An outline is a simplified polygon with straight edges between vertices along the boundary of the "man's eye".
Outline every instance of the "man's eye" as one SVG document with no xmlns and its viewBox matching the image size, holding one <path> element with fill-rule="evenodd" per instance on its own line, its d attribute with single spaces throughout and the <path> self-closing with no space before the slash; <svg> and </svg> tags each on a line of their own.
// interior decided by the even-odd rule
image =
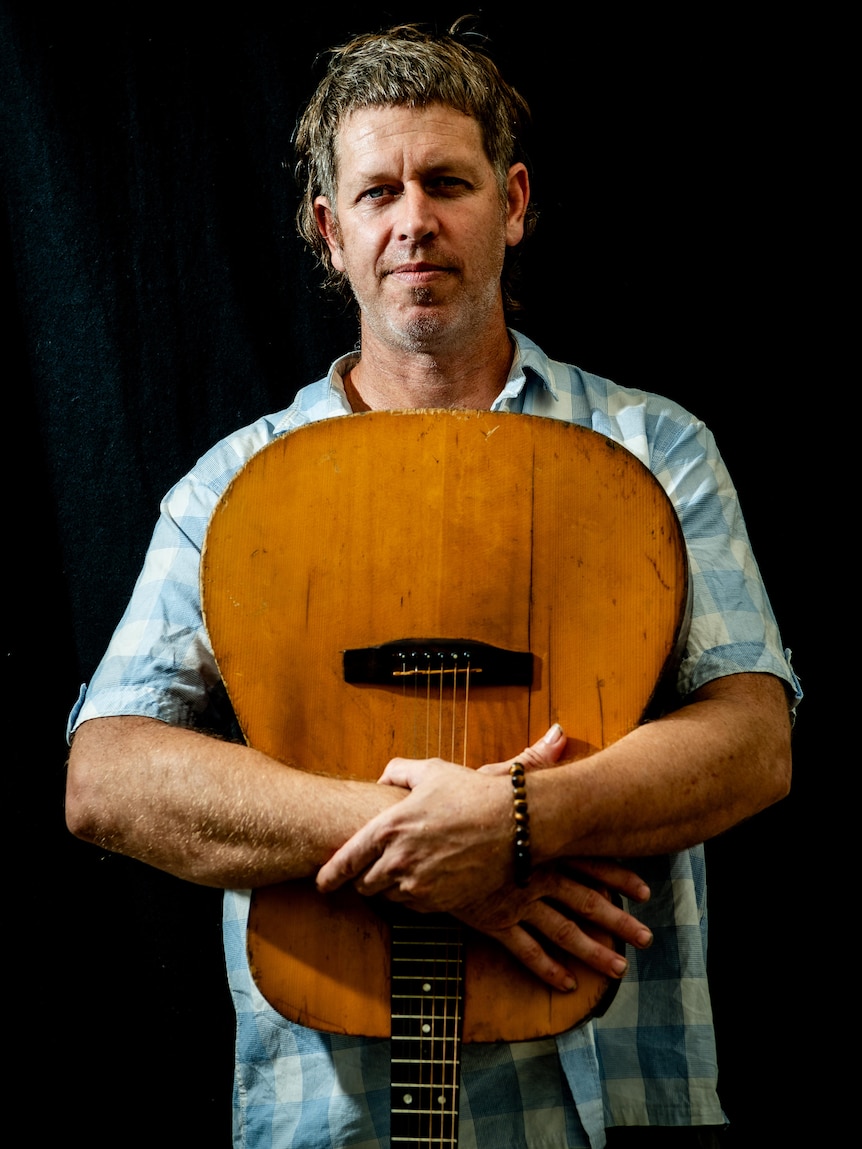
<svg viewBox="0 0 862 1149">
<path fill-rule="evenodd" d="M 429 187 L 435 189 L 443 191 L 458 190 L 464 189 L 467 185 L 466 181 L 459 177 L 441 176 L 430 182 Z"/>
<path fill-rule="evenodd" d="M 375 200 L 394 194 L 394 189 L 386 185 L 367 189 L 360 197 L 360 199 Z"/>
</svg>

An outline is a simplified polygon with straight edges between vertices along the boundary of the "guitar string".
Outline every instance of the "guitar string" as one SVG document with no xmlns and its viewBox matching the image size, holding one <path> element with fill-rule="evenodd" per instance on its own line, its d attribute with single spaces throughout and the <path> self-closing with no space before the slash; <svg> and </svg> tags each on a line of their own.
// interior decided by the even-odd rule
<svg viewBox="0 0 862 1149">
<path fill-rule="evenodd" d="M 450 1144 L 454 1144 L 457 1129 L 456 1124 L 459 1109 L 460 1021 L 463 987 L 462 980 L 464 973 L 460 933 L 453 935 L 455 950 L 454 956 L 456 992 L 452 1000 L 453 1013 L 451 1018 L 447 1017 L 447 1025 L 451 1024 L 453 1039 L 447 1046 L 451 1053 L 451 1063 L 449 1070 L 451 1084 L 448 1095 L 448 1105 L 451 1137 Z M 462 765 L 467 766 L 467 736 L 469 709 L 469 691 L 471 664 L 468 657 L 464 672 L 463 733 L 463 750 Z M 456 760 L 455 748 L 456 744 L 456 720 L 458 709 L 456 702 L 457 692 L 458 670 L 456 661 L 453 683 L 452 761 Z M 449 1005 L 449 999 L 447 995 L 447 1016 Z M 441 1124 L 441 1142 L 443 1129 Z"/>
<path fill-rule="evenodd" d="M 442 1018 L 444 1055 L 441 1059 L 439 1095 L 435 1096 L 436 1090 L 432 1090 L 432 1106 L 439 1106 L 440 1119 L 437 1123 L 440 1149 L 455 1144 L 457 1114 L 459 1106 L 458 1089 L 458 1068 L 460 1057 L 458 1036 L 461 990 L 460 979 L 463 975 L 458 935 L 447 930 L 444 936 L 446 942 L 444 955 L 446 992 L 443 996 L 443 1014 Z M 451 760 L 456 762 L 457 722 L 459 712 L 458 691 L 459 668 L 456 659 L 452 668 L 451 727 Z M 465 670 L 464 721 L 464 748 L 462 765 L 466 765 L 466 737 L 469 690 L 469 661 Z M 443 674 L 441 669 L 441 695 L 443 688 Z M 449 1135 L 445 1134 L 448 1116 Z M 453 983 L 456 992 L 451 994 Z"/>
<path fill-rule="evenodd" d="M 420 1027 L 430 1025 L 430 1059 L 420 1058 L 420 1092 L 425 1088 L 428 1099 L 427 1149 L 452 1149 L 457 1143 L 459 1042 L 461 987 L 457 984 L 463 973 L 458 934 L 445 930 L 442 950 L 443 986 L 450 987 L 454 979 L 457 993 L 431 994 L 430 1014 L 426 1014 L 426 998 L 420 994 Z M 464 704 L 458 702 L 458 677 L 460 668 L 455 663 L 452 672 L 451 711 L 451 761 L 456 761 L 458 710 L 463 709 L 463 736 L 461 765 L 467 765 L 470 668 L 469 658 L 464 673 Z M 425 711 L 425 757 L 430 757 L 433 723 L 432 682 L 435 672 L 429 665 L 426 669 Z M 437 697 L 437 755 L 443 758 L 443 740 L 445 701 L 445 667 L 440 664 Z M 420 674 L 413 675 L 413 744 L 418 748 L 419 728 L 417 706 Z M 433 948 L 434 977 L 432 984 L 439 985 L 440 946 Z M 407 671 L 407 664 L 404 659 L 401 670 Z M 442 1044 L 443 1056 L 437 1056 Z"/>
<path fill-rule="evenodd" d="M 457 1126 L 460 1104 L 459 1092 L 460 1086 L 460 1049 L 461 1015 L 463 1004 L 464 955 L 461 935 L 457 934 L 456 939 L 457 951 L 455 956 L 457 972 L 459 980 L 455 1000 L 455 1015 L 453 1021 L 455 1037 L 451 1046 L 453 1054 L 452 1077 L 452 1087 L 450 1093 L 450 1118 L 452 1135 L 450 1144 L 455 1145 L 457 1138 Z M 463 716 L 463 750 L 462 765 L 467 766 L 468 732 L 468 723 L 470 708 L 471 661 L 468 656 L 465 670 Z M 454 759 L 454 729 L 453 731 L 453 761 Z"/>
<path fill-rule="evenodd" d="M 444 955 L 444 984 L 446 988 L 442 1003 L 442 1054 L 439 1071 L 439 1087 L 432 1089 L 431 1104 L 438 1116 L 437 1125 L 439 1149 L 455 1144 L 457 1115 L 459 1106 L 458 1087 L 458 1070 L 460 1055 L 458 1044 L 458 1031 L 462 968 L 458 935 L 446 929 Z M 460 709 L 458 692 L 460 667 L 455 659 L 452 669 L 451 711 L 451 743 L 450 760 L 457 761 L 457 726 Z M 463 723 L 466 737 L 468 693 L 465 687 Z M 466 740 L 461 764 L 466 766 Z M 443 695 L 443 674 L 441 669 L 441 699 Z M 466 674 L 469 680 L 469 663 Z"/>
<path fill-rule="evenodd" d="M 447 995 L 443 994 L 442 1009 L 442 1018 L 437 1017 L 441 1004 L 437 990 L 440 984 L 439 952 L 435 944 L 432 953 L 432 964 L 434 972 L 434 989 L 431 1005 L 431 1030 L 430 1057 L 427 1061 L 427 1143 L 430 1149 L 433 1144 L 435 1129 L 437 1129 L 439 1144 L 443 1145 L 443 1130 L 442 1121 L 438 1127 L 435 1118 L 436 1094 L 442 1089 L 445 1082 L 445 1060 L 441 1058 L 440 1072 L 440 1082 L 437 1081 L 437 1054 L 439 1047 L 437 1041 L 438 1026 L 442 1025 L 444 1040 L 447 1008 Z M 437 755 L 442 756 L 444 692 L 444 669 L 442 661 L 439 670 L 437 721 Z M 444 968 L 444 987 L 448 987 L 448 969 Z M 442 1048 L 446 1049 L 445 1039 Z"/>
</svg>

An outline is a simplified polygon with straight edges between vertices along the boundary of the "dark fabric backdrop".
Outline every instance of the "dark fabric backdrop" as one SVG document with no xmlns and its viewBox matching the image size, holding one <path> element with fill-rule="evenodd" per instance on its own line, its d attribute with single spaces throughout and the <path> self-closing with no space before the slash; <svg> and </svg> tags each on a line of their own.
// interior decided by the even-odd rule
<svg viewBox="0 0 862 1149">
<path fill-rule="evenodd" d="M 317 52 L 349 34 L 402 19 L 449 20 L 461 6 L 391 5 L 366 18 L 336 12 L 256 18 L 234 7 L 201 21 L 126 7 L 84 17 L 72 6 L 2 3 L 5 341 L 9 505 L 8 713 L 14 843 L 6 918 L 14 921 L 11 1040 L 31 1122 L 56 1116 L 87 1144 L 211 1147 L 228 1145 L 232 1022 L 219 945 L 219 896 L 75 841 L 65 831 L 62 814 L 65 715 L 106 645 L 136 576 L 163 493 L 220 435 L 281 407 L 357 337 L 353 317 L 321 294 L 313 265 L 294 234 L 290 139 L 298 109 L 315 84 Z M 670 394 L 712 425 L 736 481 L 780 623 L 811 694 L 797 727 L 796 788 L 789 800 L 710 845 L 712 965 L 725 1101 L 739 1147 L 777 1144 L 812 1121 L 811 1064 L 797 1040 L 801 925 L 800 834 L 826 807 L 811 768 L 819 702 L 813 686 L 810 558 L 795 522 L 807 475 L 799 470 L 805 425 L 794 397 L 805 375 L 795 283 L 799 250 L 788 245 L 778 205 L 792 182 L 793 150 L 803 126 L 780 73 L 763 82 L 768 29 L 702 18 L 633 15 L 613 6 L 605 14 L 523 24 L 493 12 L 485 18 L 498 58 L 534 107 L 535 190 L 543 218 L 526 256 L 523 328 L 552 354 L 624 383 Z"/>
</svg>

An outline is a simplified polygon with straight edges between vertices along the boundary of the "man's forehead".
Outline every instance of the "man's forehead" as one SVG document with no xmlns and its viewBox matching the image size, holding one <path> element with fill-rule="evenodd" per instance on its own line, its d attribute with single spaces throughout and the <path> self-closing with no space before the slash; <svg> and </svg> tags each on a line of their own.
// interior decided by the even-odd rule
<svg viewBox="0 0 862 1149">
<path fill-rule="evenodd" d="M 336 135 L 336 154 L 339 161 L 362 164 L 390 150 L 395 151 L 406 148 L 415 148 L 441 152 L 461 150 L 475 154 L 478 148 L 484 153 L 481 127 L 476 119 L 448 105 L 436 103 L 419 108 L 400 105 L 375 105 L 353 109 L 343 117 Z"/>
</svg>

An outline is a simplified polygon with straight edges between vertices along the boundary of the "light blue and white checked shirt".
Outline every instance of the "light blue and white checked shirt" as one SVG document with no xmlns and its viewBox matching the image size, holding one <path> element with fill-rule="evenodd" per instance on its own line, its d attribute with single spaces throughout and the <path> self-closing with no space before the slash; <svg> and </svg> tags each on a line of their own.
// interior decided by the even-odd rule
<svg viewBox="0 0 862 1149">
<path fill-rule="evenodd" d="M 716 1091 L 717 1068 L 706 969 L 706 889 L 702 846 L 673 856 L 647 859 L 637 865 L 653 892 L 648 906 L 628 907 L 653 929 L 655 942 L 647 952 L 628 951 L 631 967 L 605 1017 L 557 1038 L 512 1045 L 465 1046 L 463 1053 L 460 1143 L 463 1149 L 601 1147 L 610 1126 L 721 1124 L 724 1120 Z M 684 696 L 719 676 L 743 672 L 770 672 L 785 681 L 792 706 L 801 697 L 750 548 L 735 492 L 709 431 L 676 403 L 626 388 L 547 358 L 533 342 L 513 332 L 517 350 L 508 380 L 492 409 L 560 418 L 590 427 L 629 449 L 653 472 L 667 492 L 680 518 L 689 554 L 693 597 L 691 627 L 678 674 L 678 690 Z M 272 439 L 306 423 L 351 413 L 341 383 L 352 356 L 335 362 L 327 377 L 300 391 L 290 408 L 230 435 L 213 449 L 167 494 L 136 589 L 101 664 L 71 715 L 69 729 L 96 717 L 134 713 L 189 727 L 210 723 L 220 695 L 219 675 L 200 613 L 199 556 L 214 505 L 240 466 Z M 289 1023 L 269 1007 L 255 986 L 245 956 L 248 891 L 225 892 L 224 939 L 229 978 L 237 1015 L 234 1133 L 237 1149 L 332 1148 L 374 1149 L 388 1144 L 389 1042 L 323 1034 Z"/>
</svg>

